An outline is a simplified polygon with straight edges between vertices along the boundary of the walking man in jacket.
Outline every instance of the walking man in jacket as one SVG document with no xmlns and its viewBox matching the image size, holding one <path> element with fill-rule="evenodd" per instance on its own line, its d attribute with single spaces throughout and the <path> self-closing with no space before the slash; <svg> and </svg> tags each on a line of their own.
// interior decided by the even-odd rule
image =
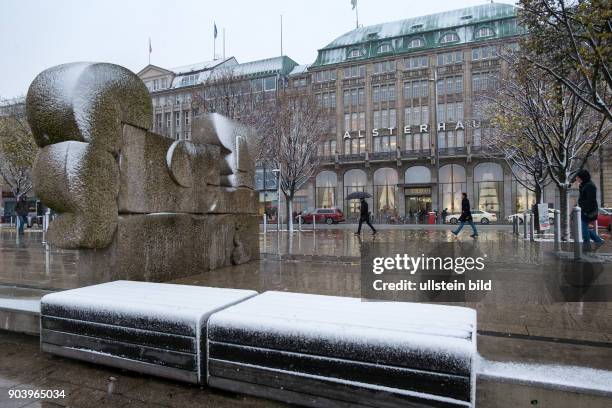
<svg viewBox="0 0 612 408">
<path fill-rule="evenodd" d="M 579 184 L 579 194 L 578 205 L 581 209 L 581 220 L 583 241 L 585 245 L 589 245 L 591 239 L 599 246 L 602 244 L 603 240 L 597 233 L 595 229 L 591 230 L 588 225 L 597 219 L 599 210 L 597 199 L 597 188 L 591 180 L 591 175 L 586 169 L 580 169 L 576 176 L 576 180 Z"/>
<path fill-rule="evenodd" d="M 361 230 L 363 222 L 367 222 L 366 223 L 372 230 L 372 235 L 375 235 L 377 232 L 375 228 L 372 225 L 370 221 L 370 217 L 368 205 L 364 198 L 361 198 L 360 203 L 360 216 L 358 229 L 356 233 L 356 235 L 360 235 Z"/>
<path fill-rule="evenodd" d="M 457 229 L 451 232 L 456 236 L 457 236 L 464 226 L 466 222 L 470 225 L 473 231 L 473 235 L 469 235 L 473 238 L 475 238 L 479 235 L 474 224 L 470 208 L 470 203 L 467 197 L 467 193 L 462 193 L 462 211 L 461 215 L 459 219 L 461 225 Z"/>
<path fill-rule="evenodd" d="M 23 235 L 24 229 L 28 221 L 27 220 L 29 209 L 26 196 L 21 196 L 16 205 L 15 209 L 16 217 L 18 228 L 18 233 Z"/>
</svg>

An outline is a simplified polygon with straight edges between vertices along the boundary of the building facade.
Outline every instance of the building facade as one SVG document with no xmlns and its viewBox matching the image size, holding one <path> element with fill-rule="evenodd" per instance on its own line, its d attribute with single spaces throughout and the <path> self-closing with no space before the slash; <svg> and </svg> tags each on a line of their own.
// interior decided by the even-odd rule
<svg viewBox="0 0 612 408">
<path fill-rule="evenodd" d="M 293 209 L 298 212 L 314 208 L 340 207 L 349 219 L 358 217 L 358 203 L 343 200 L 352 191 L 365 191 L 371 194 L 370 207 L 376 220 L 385 221 L 427 211 L 446 209 L 448 213 L 460 212 L 461 193 L 466 191 L 474 209 L 495 213 L 499 219 L 530 208 L 536 198 L 517 179 L 504 161 L 487 151 L 486 140 L 490 129 L 480 113 L 488 95 L 495 91 L 500 78 L 507 74 L 508 68 L 499 53 L 515 46 L 522 31 L 517 25 L 517 8 L 511 5 L 490 3 L 436 14 L 358 28 L 346 33 L 319 50 L 316 61 L 309 65 L 300 65 L 286 56 L 240 64 L 233 58 L 167 70 L 150 65 L 138 73 L 152 92 L 155 130 L 176 139 L 189 138 L 189 117 L 198 113 L 189 99 L 194 89 L 216 70 L 227 68 L 236 73 L 236 78 L 248 80 L 248 90 L 273 96 L 278 89 L 288 86 L 311 93 L 334 118 L 335 125 L 319 147 L 322 168 L 295 196 Z M 277 206 L 275 175 L 269 169 L 257 168 L 256 183 L 260 192 L 261 209 Z M 544 193 L 544 200 L 557 207 L 559 202 L 555 187 L 549 186 Z M 609 173 L 611 168 L 607 159 L 602 171 Z M 604 195 L 612 192 L 606 185 L 600 190 Z"/>
</svg>

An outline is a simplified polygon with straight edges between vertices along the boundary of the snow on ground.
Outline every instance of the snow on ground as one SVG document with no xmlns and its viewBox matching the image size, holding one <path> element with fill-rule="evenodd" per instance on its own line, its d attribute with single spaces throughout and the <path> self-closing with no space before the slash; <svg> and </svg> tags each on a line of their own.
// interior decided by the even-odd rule
<svg viewBox="0 0 612 408">
<path fill-rule="evenodd" d="M 479 363 L 479 369 L 478 376 L 494 380 L 512 382 L 578 392 L 588 392 L 612 396 L 612 371 L 575 366 L 567 366 L 551 364 L 538 364 L 507 362 L 498 362 L 481 359 Z"/>
</svg>

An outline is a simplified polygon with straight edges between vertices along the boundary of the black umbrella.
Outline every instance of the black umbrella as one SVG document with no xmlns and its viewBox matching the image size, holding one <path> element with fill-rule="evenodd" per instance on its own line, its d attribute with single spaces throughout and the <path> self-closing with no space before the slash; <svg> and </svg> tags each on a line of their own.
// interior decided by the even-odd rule
<svg viewBox="0 0 612 408">
<path fill-rule="evenodd" d="M 373 197 L 369 193 L 361 191 L 356 191 L 358 192 L 353 192 L 346 196 L 345 200 L 349 200 L 366 198 L 370 198 Z"/>
</svg>

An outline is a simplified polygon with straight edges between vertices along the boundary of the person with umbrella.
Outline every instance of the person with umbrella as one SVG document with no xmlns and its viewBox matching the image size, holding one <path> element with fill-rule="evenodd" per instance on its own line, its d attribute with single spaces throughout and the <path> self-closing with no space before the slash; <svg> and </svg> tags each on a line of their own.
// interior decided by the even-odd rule
<svg viewBox="0 0 612 408">
<path fill-rule="evenodd" d="M 370 218 L 369 207 L 365 199 L 371 197 L 369 193 L 358 191 L 349 194 L 346 198 L 346 200 L 359 199 L 360 201 L 360 214 L 358 230 L 355 234 L 360 236 L 361 229 L 364 222 L 372 229 L 372 235 L 377 233 L 376 229 L 371 225 Z"/>
</svg>

